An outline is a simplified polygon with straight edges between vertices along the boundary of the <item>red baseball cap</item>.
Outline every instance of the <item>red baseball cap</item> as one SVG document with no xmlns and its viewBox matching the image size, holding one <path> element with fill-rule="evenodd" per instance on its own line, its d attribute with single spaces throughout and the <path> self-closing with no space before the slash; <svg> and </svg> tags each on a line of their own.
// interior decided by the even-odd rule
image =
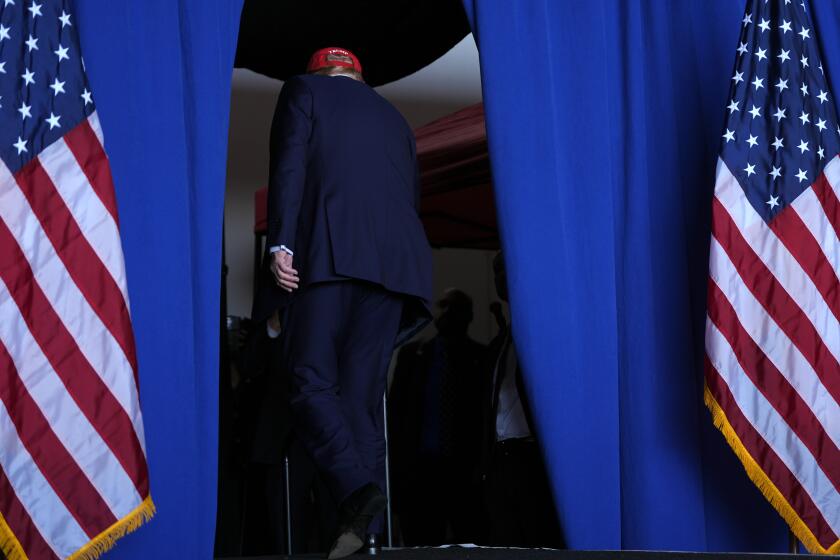
<svg viewBox="0 0 840 560">
<path fill-rule="evenodd" d="M 318 50 L 311 57 L 307 66 L 307 72 L 313 72 L 328 67 L 343 67 L 350 68 L 361 74 L 362 72 L 362 67 L 357 57 L 351 51 L 341 48 L 331 47 Z"/>
</svg>

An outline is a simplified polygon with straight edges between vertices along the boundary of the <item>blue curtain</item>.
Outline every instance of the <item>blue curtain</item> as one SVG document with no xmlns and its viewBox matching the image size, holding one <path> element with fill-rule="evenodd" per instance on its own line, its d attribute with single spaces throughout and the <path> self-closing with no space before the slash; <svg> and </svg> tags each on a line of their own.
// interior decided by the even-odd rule
<svg viewBox="0 0 840 560">
<path fill-rule="evenodd" d="M 230 86 L 242 0 L 162 0 L 118 3 L 111 0 L 77 0 L 73 24 L 79 28 L 86 67 L 103 127 L 115 183 L 127 269 L 132 317 L 137 341 L 141 395 L 153 497 L 159 513 L 146 527 L 121 540 L 112 556 L 121 559 L 212 558 L 216 507 L 219 308 L 222 224 Z"/>
<path fill-rule="evenodd" d="M 579 549 L 652 549 L 730 551 L 784 551 L 788 529 L 750 483 L 702 405 L 703 328 L 711 194 L 728 90 L 745 3 L 737 0 L 588 0 L 464 0 L 480 52 L 489 145 L 501 229 L 511 288 L 513 322 L 562 523 L 570 546 Z M 827 74 L 833 79 L 834 92 L 840 92 L 840 7 L 835 0 L 818 0 L 813 5 Z"/>
</svg>

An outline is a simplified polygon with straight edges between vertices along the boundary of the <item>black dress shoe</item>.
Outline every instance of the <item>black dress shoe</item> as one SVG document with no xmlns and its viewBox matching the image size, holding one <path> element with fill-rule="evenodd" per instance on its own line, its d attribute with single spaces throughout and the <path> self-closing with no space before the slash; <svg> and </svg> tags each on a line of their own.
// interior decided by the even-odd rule
<svg viewBox="0 0 840 560">
<path fill-rule="evenodd" d="M 327 556 L 328 560 L 333 560 L 346 557 L 360 550 L 365 544 L 365 537 L 367 528 L 373 518 L 384 510 L 387 504 L 387 499 L 376 484 L 369 483 L 355 491 L 343 501 L 339 509 L 339 515 L 338 534 Z"/>
</svg>

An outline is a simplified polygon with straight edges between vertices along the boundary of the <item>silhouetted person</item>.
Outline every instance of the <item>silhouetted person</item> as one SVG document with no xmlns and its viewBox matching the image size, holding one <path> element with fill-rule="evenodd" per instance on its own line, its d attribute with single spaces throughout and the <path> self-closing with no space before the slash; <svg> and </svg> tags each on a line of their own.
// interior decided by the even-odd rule
<svg viewBox="0 0 840 560">
<path fill-rule="evenodd" d="M 481 443 L 481 410 L 482 366 L 486 348 L 469 337 L 467 331 L 473 317 L 473 304 L 468 294 L 451 288 L 438 303 L 437 335 L 425 342 L 408 345 L 399 354 L 389 401 L 389 422 L 395 509 L 399 517 L 406 545 L 439 545 L 447 542 L 449 531 L 453 542 L 475 542 L 480 540 L 483 516 L 479 481 L 475 477 Z"/>
<path fill-rule="evenodd" d="M 564 548 L 564 542 L 555 511 L 550 488 L 526 396 L 524 381 L 515 346 L 515 331 L 500 320 L 501 330 L 490 344 L 488 366 L 490 373 L 484 394 L 484 442 L 482 466 L 489 525 L 488 543 L 495 546 Z M 497 294 L 503 301 L 508 302 L 507 280 L 502 254 L 498 253 L 493 263 Z"/>
</svg>

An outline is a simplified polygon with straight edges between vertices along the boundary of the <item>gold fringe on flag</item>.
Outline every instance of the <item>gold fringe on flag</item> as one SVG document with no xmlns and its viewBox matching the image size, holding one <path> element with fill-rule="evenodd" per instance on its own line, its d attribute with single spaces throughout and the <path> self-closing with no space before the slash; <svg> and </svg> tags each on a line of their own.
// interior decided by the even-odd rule
<svg viewBox="0 0 840 560">
<path fill-rule="evenodd" d="M 113 547 L 119 538 L 135 530 L 152 518 L 155 513 L 155 508 L 150 495 L 136 508 L 126 516 L 112 525 L 70 556 L 66 560 L 94 560 Z M 7 560 L 28 560 L 19 541 L 9 527 L 1 513 L 0 515 L 0 547 Z"/>
<path fill-rule="evenodd" d="M 67 560 L 94 560 L 113 547 L 118 539 L 134 531 L 152 518 L 155 513 L 155 507 L 149 495 L 138 507 L 126 516 L 101 533 L 87 544 L 71 555 Z"/>
<path fill-rule="evenodd" d="M 727 442 L 741 462 L 748 476 L 785 521 L 796 536 L 811 553 L 820 554 L 840 554 L 840 540 L 825 549 L 782 494 L 748 452 L 727 419 L 725 413 L 713 396 L 709 388 L 705 385 L 704 394 L 704 400 L 712 415 L 714 424 L 723 434 Z"/>
<path fill-rule="evenodd" d="M 7 560 L 26 560 L 26 556 L 20 543 L 10 528 L 1 513 L 0 515 L 0 549 Z"/>
</svg>

